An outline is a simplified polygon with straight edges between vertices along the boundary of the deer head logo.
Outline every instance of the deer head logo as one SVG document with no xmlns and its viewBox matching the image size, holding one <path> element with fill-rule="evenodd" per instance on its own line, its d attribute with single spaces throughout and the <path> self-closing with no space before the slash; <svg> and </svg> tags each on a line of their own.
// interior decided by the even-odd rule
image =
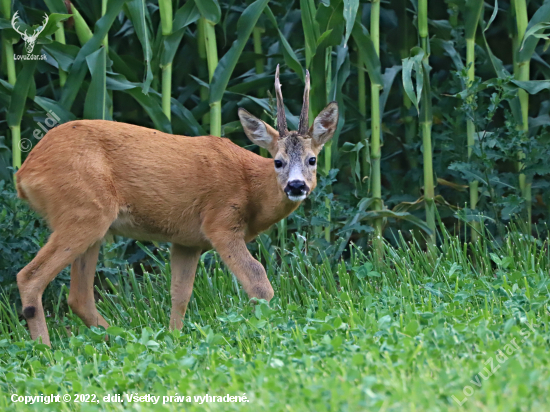
<svg viewBox="0 0 550 412">
<path fill-rule="evenodd" d="M 40 34 L 45 28 L 47 24 L 48 20 L 47 14 L 45 14 L 45 19 L 42 25 L 35 29 L 32 35 L 28 35 L 26 29 L 24 33 L 19 30 L 19 26 L 16 27 L 18 16 L 18 12 L 16 12 L 13 17 L 11 23 L 14 30 L 21 35 L 22 39 L 25 41 L 26 49 L 29 54 L 33 51 L 37 39 Z"/>
</svg>

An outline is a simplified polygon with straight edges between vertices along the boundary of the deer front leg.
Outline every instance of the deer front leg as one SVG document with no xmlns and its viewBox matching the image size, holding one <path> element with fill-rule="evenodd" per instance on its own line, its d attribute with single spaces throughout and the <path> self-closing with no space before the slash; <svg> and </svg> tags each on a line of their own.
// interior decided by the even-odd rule
<svg viewBox="0 0 550 412">
<path fill-rule="evenodd" d="M 237 278 L 250 298 L 266 299 L 269 302 L 274 295 L 273 289 L 268 279 L 264 268 L 257 260 L 253 258 L 246 246 L 244 239 L 244 235 L 232 231 L 228 232 L 217 232 L 210 234 L 209 238 L 213 246 L 217 251 L 226 265 Z"/>
<path fill-rule="evenodd" d="M 197 264 L 202 250 L 182 246 L 174 243 L 171 248 L 171 292 L 172 308 L 170 318 L 170 330 L 176 329 L 181 330 L 183 326 L 183 320 L 190 297 L 191 297 Z"/>
</svg>

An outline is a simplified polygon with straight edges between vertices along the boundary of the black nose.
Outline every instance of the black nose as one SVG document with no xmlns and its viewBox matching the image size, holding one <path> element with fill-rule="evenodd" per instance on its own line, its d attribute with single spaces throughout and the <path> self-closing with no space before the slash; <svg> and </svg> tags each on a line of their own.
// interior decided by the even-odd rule
<svg viewBox="0 0 550 412">
<path fill-rule="evenodd" d="M 308 188 L 304 181 L 298 180 L 294 180 L 289 182 L 288 183 L 285 191 L 289 194 L 298 196 L 302 195 L 307 192 Z"/>
</svg>

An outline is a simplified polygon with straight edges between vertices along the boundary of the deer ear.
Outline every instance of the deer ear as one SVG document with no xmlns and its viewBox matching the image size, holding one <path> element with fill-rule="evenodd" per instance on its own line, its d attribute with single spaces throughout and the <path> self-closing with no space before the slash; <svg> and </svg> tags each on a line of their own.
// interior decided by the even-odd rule
<svg viewBox="0 0 550 412">
<path fill-rule="evenodd" d="M 261 147 L 267 149 L 273 157 L 277 151 L 277 144 L 279 136 L 278 132 L 273 128 L 244 109 L 240 108 L 239 107 L 238 114 L 245 133 L 251 141 Z"/>
<path fill-rule="evenodd" d="M 323 109 L 315 119 L 312 126 L 310 127 L 309 134 L 312 139 L 312 145 L 316 150 L 320 151 L 324 144 L 332 138 L 337 126 L 339 117 L 338 110 L 338 104 L 335 102 L 331 102 Z"/>
</svg>

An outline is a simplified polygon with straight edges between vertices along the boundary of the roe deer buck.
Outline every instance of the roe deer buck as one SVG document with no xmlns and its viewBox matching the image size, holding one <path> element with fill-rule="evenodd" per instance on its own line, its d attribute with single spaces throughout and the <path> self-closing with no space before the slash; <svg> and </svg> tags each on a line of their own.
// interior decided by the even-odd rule
<svg viewBox="0 0 550 412">
<path fill-rule="evenodd" d="M 50 344 L 42 302 L 42 294 L 46 287 L 63 268 L 72 263 L 68 304 L 87 326 L 109 326 L 95 306 L 93 284 L 101 239 L 108 233 L 144 240 L 171 242 L 171 328 L 180 328 L 192 291 L 197 263 L 203 250 L 214 248 L 242 285 L 249 297 L 270 300 L 274 293 L 263 266 L 247 251 L 246 243 L 295 210 L 316 185 L 316 157 L 326 142 L 332 137 L 338 122 L 338 106 L 333 101 L 320 113 L 308 130 L 309 76 L 307 72 L 303 103 L 298 132 L 288 132 L 277 66 L 275 81 L 277 101 L 277 130 L 242 109 L 238 112 L 245 134 L 253 142 L 269 151 L 274 159 L 266 159 L 236 145 L 227 139 L 213 136 L 188 137 L 172 135 L 138 126 L 102 120 L 80 120 L 63 124 L 49 131 L 30 154 L 16 175 L 18 195 L 44 216 L 53 231 L 47 243 L 30 263 L 18 273 L 17 278 L 25 317 L 33 339 L 41 337 L 44 343 Z"/>
</svg>

